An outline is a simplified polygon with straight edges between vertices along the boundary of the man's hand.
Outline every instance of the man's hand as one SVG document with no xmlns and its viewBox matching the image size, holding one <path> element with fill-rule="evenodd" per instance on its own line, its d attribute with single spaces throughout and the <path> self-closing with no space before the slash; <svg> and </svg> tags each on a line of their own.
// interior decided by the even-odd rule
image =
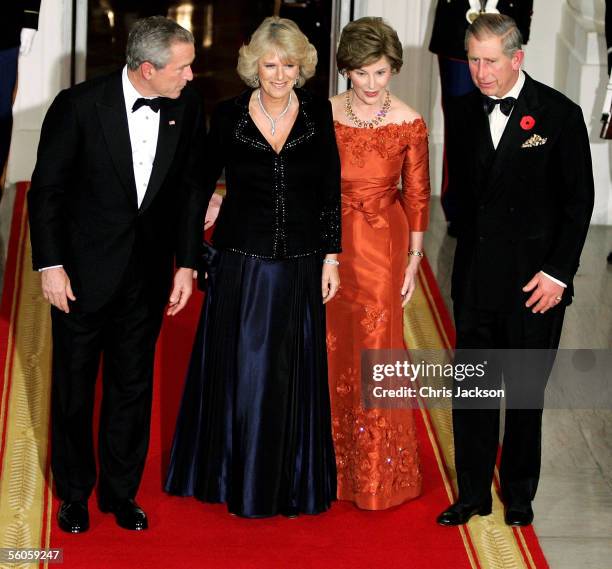
<svg viewBox="0 0 612 569">
<path fill-rule="evenodd" d="M 526 303 L 526 307 L 531 308 L 533 313 L 544 313 L 551 308 L 557 305 L 560 301 L 564 292 L 564 288 L 550 279 L 539 271 L 522 290 L 525 292 L 529 292 L 533 291 Z"/>
<path fill-rule="evenodd" d="M 66 313 L 70 312 L 68 304 L 68 299 L 72 301 L 76 300 L 72 290 L 70 280 L 63 267 L 45 269 L 41 273 L 41 281 L 42 291 L 44 298 L 57 308 Z"/>
<path fill-rule="evenodd" d="M 167 315 L 174 316 L 184 308 L 193 291 L 193 278 L 194 270 L 187 268 L 179 268 L 175 274 L 173 288 L 169 300 L 169 307 L 167 311 Z"/>
</svg>

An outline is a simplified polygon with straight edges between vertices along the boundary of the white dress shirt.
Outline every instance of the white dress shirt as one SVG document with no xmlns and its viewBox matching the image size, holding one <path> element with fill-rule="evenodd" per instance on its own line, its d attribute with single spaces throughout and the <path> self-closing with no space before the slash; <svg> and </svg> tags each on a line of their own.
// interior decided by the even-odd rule
<svg viewBox="0 0 612 569">
<path fill-rule="evenodd" d="M 497 149 L 509 119 L 515 109 L 507 116 L 502 112 L 499 104 L 497 104 L 489 115 L 490 132 L 494 148 Z M 525 82 L 525 73 L 520 69 L 518 79 L 510 91 L 502 97 L 491 96 L 492 99 L 511 97 L 518 99 Z M 566 284 L 542 271 L 539 271 L 544 275 L 551 280 L 566 289 Z"/>
<path fill-rule="evenodd" d="M 154 112 L 149 106 L 143 106 L 133 113 L 132 108 L 136 100 L 142 96 L 135 88 L 130 81 L 127 72 L 127 66 L 125 66 L 122 75 L 122 80 L 132 153 L 132 159 L 138 202 L 138 207 L 142 204 L 148 185 L 156 152 L 160 118 L 160 112 Z"/>
<path fill-rule="evenodd" d="M 489 122 L 492 141 L 495 149 L 497 149 L 500 141 L 509 119 L 514 111 L 514 108 L 508 117 L 502 112 L 499 104 L 497 104 L 489 115 Z M 525 83 L 525 76 L 522 70 L 520 70 L 518 79 L 510 91 L 503 97 L 490 96 L 490 98 L 496 100 L 501 98 L 512 97 L 517 100 Z"/>
</svg>

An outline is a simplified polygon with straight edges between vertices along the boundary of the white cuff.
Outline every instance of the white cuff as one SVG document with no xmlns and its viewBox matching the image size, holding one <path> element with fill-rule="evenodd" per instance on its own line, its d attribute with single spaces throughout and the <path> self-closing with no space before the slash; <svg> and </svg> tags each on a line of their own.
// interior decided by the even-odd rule
<svg viewBox="0 0 612 569">
<path fill-rule="evenodd" d="M 551 276 L 545 272 L 544 271 L 540 271 L 542 274 L 546 276 L 546 277 L 564 288 L 567 288 L 567 284 L 566 284 L 559 280 Z"/>
<path fill-rule="evenodd" d="M 63 268 L 63 265 L 55 265 L 53 266 L 44 267 L 39 269 L 38 268 L 38 272 L 42 272 L 48 270 L 48 269 L 59 268 Z"/>
</svg>

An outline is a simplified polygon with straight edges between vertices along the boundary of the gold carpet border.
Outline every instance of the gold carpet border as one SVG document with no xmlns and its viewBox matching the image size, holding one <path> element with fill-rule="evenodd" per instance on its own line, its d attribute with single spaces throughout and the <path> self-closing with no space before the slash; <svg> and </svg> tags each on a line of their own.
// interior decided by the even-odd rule
<svg viewBox="0 0 612 569">
<path fill-rule="evenodd" d="M 10 389 L 10 374 L 12 363 L 12 353 L 14 342 L 14 329 L 15 315 L 17 308 L 20 289 L 18 286 L 14 286 L 11 302 L 11 308 L 9 317 L 5 365 L 2 378 L 3 383 L 2 400 L 0 404 L 0 444 L 2 444 L 4 432 L 7 400 Z M 20 220 L 18 242 L 17 256 L 15 267 L 15 274 L 13 278 L 17 279 L 17 275 L 21 274 L 23 251 L 23 244 L 25 228 L 25 211 L 22 211 L 22 216 Z M 6 281 L 6 273 L 4 277 Z"/>
<path fill-rule="evenodd" d="M 11 373 L 12 383 L 6 403 L 7 422 L 5 435 L 6 443 L 0 480 L 0 548 L 34 548 L 49 547 L 49 522 L 45 536 L 41 533 L 50 514 L 51 500 L 50 487 L 46 483 L 50 389 L 51 342 L 49 309 L 40 292 L 40 276 L 31 270 L 31 255 L 25 208 L 21 220 L 15 290 L 10 326 L 9 347 L 15 350 L 11 365 L 5 371 L 5 382 Z M 38 567 L 37 563 L 0 564 L 1 569 Z"/>
<path fill-rule="evenodd" d="M 524 569 L 528 568 L 513 529 L 505 524 L 503 506 L 496 492 L 492 492 L 493 498 L 493 514 L 485 517 L 475 516 L 463 527 L 459 528 L 472 567 L 480 566 L 484 569 Z M 436 350 L 437 357 L 447 358 L 443 351 L 451 347 L 424 272 L 420 269 L 418 283 L 414 294 L 405 311 L 404 324 L 404 334 L 407 345 L 411 348 L 422 350 Z M 452 432 L 452 418 L 450 409 L 420 409 L 424 419 L 450 503 L 453 499 L 452 487 L 456 490 L 456 473 L 454 467 L 454 450 Z M 528 558 L 530 569 L 535 567 L 523 535 L 519 530 L 518 535 Z M 474 560 L 471 551 L 470 540 L 476 553 L 478 559 Z M 436 439 L 439 443 L 440 455 L 437 451 Z"/>
</svg>

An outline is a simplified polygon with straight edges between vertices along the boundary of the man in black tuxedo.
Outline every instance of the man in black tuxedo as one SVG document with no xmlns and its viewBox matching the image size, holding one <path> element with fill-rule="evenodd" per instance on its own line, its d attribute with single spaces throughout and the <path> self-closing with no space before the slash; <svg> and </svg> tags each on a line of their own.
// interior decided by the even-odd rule
<svg viewBox="0 0 612 569">
<path fill-rule="evenodd" d="M 198 95 L 186 85 L 193 78 L 191 67 L 195 54 L 192 34 L 171 20 L 158 16 L 137 21 L 129 35 L 126 66 L 113 74 L 88 81 L 60 93 L 53 102 L 44 121 L 29 197 L 33 269 L 41 271 L 42 292 L 51 305 L 53 341 L 52 398 L 52 467 L 58 495 L 62 501 L 57 520 L 64 531 L 78 533 L 89 529 L 87 502 L 96 480 L 92 430 L 95 379 L 103 355 L 103 397 L 99 429 L 99 476 L 98 495 L 100 510 L 114 513 L 120 527 L 137 530 L 148 528 L 146 514 L 134 501 L 142 475 L 149 439 L 154 351 L 166 302 L 170 298 L 167 314 L 174 315 L 184 307 L 191 294 L 196 254 L 201 242 L 203 220 L 202 191 L 196 164 L 202 159 L 203 119 Z"/>
<path fill-rule="evenodd" d="M 449 98 L 459 96 L 470 92 L 476 88 L 471 79 L 464 46 L 465 32 L 470 22 L 480 13 L 500 13 L 510 16 L 516 21 L 525 43 L 528 43 L 533 6 L 533 0 L 438 0 L 436 7 L 429 49 L 438 56 L 442 109 L 444 113 Z M 457 198 L 454 181 L 448 174 L 445 151 L 442 172 L 442 204 L 448 224 L 448 234 L 455 237 L 456 233 Z"/>
<path fill-rule="evenodd" d="M 541 423 L 544 391 L 554 357 L 543 357 L 528 365 L 537 348 L 550 356 L 558 346 L 566 306 L 572 302 L 572 282 L 587 233 L 595 196 L 588 136 L 580 108 L 562 94 L 530 78 L 520 69 L 524 55 L 521 35 L 513 19 L 503 15 L 486 14 L 477 18 L 467 31 L 466 44 L 471 75 L 479 90 L 454 100 L 448 109 L 449 166 L 459 192 L 458 238 L 452 277 L 452 292 L 458 349 L 494 350 L 511 348 L 521 350 L 521 358 L 503 358 L 503 365 L 492 372 L 494 383 L 500 384 L 503 375 L 507 405 L 500 474 L 501 488 L 506 508 L 505 519 L 509 525 L 529 525 L 533 518 L 531 503 L 536 493 L 540 467 Z M 486 515 L 491 511 L 491 487 L 499 439 L 499 407 L 463 409 L 454 401 L 453 421 L 459 500 L 437 518 L 441 525 L 464 524 L 475 514 Z M 523 381 L 526 368 L 530 373 L 528 381 Z"/>
</svg>

